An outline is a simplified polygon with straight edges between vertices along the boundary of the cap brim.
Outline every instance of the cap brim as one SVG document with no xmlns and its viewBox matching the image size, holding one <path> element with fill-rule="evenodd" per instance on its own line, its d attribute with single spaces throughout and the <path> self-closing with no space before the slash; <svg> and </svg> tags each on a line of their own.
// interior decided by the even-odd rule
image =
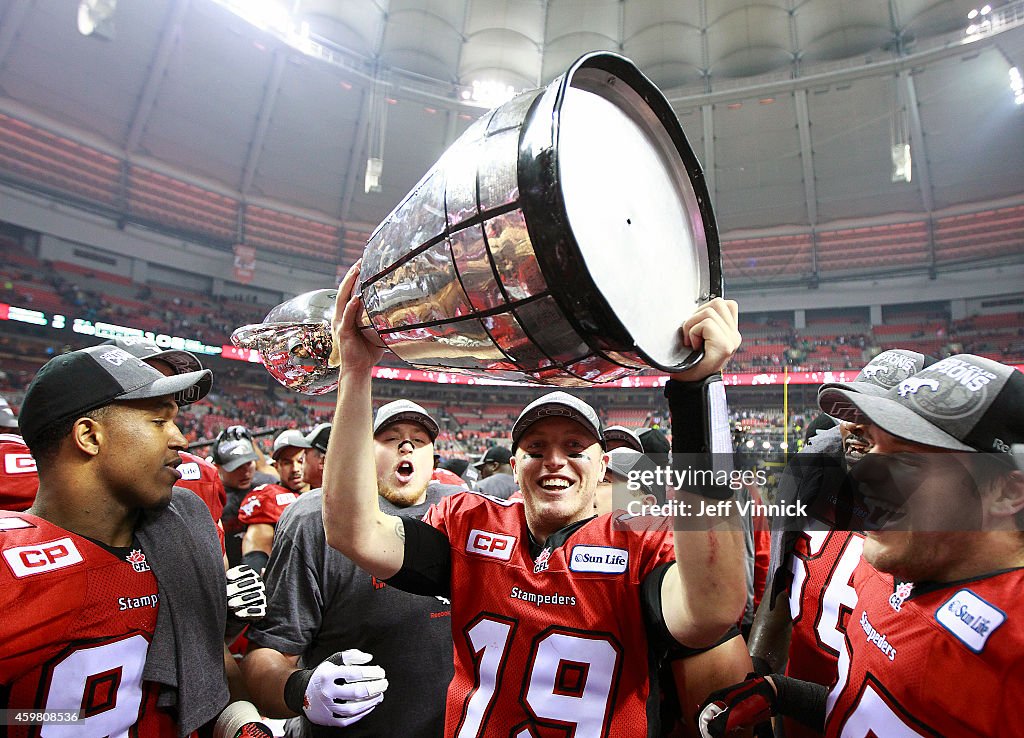
<svg viewBox="0 0 1024 738">
<path fill-rule="evenodd" d="M 115 398 L 115 400 L 124 400 L 145 399 L 177 394 L 196 386 L 198 390 L 197 396 L 190 398 L 189 402 L 195 402 L 205 397 L 212 385 L 212 372 L 208 368 L 200 371 L 191 372 L 164 377 L 163 376 L 149 384 Z"/>
<path fill-rule="evenodd" d="M 827 389 L 841 389 L 868 395 L 881 397 L 887 395 L 887 390 L 881 386 L 866 382 L 851 381 L 851 382 L 824 383 L 819 389 L 819 393 Z"/>
<path fill-rule="evenodd" d="M 375 435 L 394 423 L 401 422 L 411 422 L 416 423 L 424 427 L 430 436 L 432 441 L 436 439 L 439 433 L 439 426 L 429 416 L 413 411 L 402 411 L 386 418 L 373 430 Z"/>
<path fill-rule="evenodd" d="M 237 469 L 243 465 L 258 459 L 258 457 L 255 453 L 252 453 L 241 456 L 232 458 L 228 462 L 218 465 L 227 472 L 231 472 Z"/>
<path fill-rule="evenodd" d="M 18 428 L 18 421 L 12 410 L 8 407 L 0 408 L 0 428 Z"/>
<path fill-rule="evenodd" d="M 978 450 L 962 442 L 933 425 L 924 418 L 898 402 L 887 397 L 830 387 L 819 392 L 818 403 L 822 411 L 833 417 L 852 422 L 862 422 L 866 419 L 896 437 L 916 443 L 952 450 L 972 452 Z"/>
<path fill-rule="evenodd" d="M 165 361 L 173 367 L 177 371 L 182 374 L 197 371 L 201 371 L 203 368 L 198 358 L 191 353 L 183 350 L 169 349 L 146 357 L 144 359 L 157 359 Z"/>
<path fill-rule="evenodd" d="M 609 434 L 606 428 L 605 433 L 605 444 L 617 441 L 626 444 L 626 448 L 635 451 L 639 453 L 643 453 L 643 446 L 639 439 L 631 437 L 627 434 L 614 432 Z"/>
<path fill-rule="evenodd" d="M 304 443 L 300 444 L 291 442 L 275 450 L 271 454 L 271 458 L 276 461 L 279 455 L 288 448 L 294 448 L 305 449 L 312 448 L 311 444 Z"/>
<path fill-rule="evenodd" d="M 512 447 L 516 448 L 521 438 L 530 427 L 537 422 L 551 418 L 564 418 L 572 420 L 583 427 L 602 447 L 606 447 L 606 439 L 596 430 L 589 420 L 576 409 L 562 403 L 554 403 L 540 406 L 527 415 L 521 416 L 515 424 L 512 431 Z M 539 412 L 555 405 L 568 411 L 560 414 L 548 414 Z"/>
</svg>

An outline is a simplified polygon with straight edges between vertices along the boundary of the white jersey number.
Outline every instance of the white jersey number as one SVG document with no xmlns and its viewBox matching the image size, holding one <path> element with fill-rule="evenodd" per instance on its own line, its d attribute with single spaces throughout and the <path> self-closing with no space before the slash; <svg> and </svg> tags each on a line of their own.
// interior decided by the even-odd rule
<svg viewBox="0 0 1024 738">
<path fill-rule="evenodd" d="M 554 721 L 563 726 L 568 723 L 576 726 L 570 733 L 576 738 L 597 738 L 602 735 L 611 710 L 612 687 L 619 669 L 620 655 L 618 649 L 603 635 L 553 629 L 536 642 L 530 656 L 525 697 L 525 705 L 538 722 Z M 500 686 L 506 655 L 514 628 L 512 621 L 483 618 L 466 631 L 470 647 L 475 656 L 477 686 L 469 700 L 464 718 L 457 733 L 458 738 L 475 738 L 485 732 L 487 716 Z M 521 735 L 531 735 L 527 728 Z"/>
<path fill-rule="evenodd" d="M 851 583 L 853 573 L 859 562 L 863 550 L 864 538 L 857 534 L 850 534 L 842 552 L 829 575 L 826 586 L 820 597 L 818 613 L 802 613 L 802 601 L 807 578 L 809 562 L 795 555 L 790 558 L 794 577 L 790 595 L 790 610 L 793 621 L 797 621 L 801 616 L 818 618 L 814 627 L 819 645 L 837 655 L 844 649 L 844 629 L 841 624 L 843 612 L 851 612 L 857 602 L 857 595 Z M 820 554 L 830 535 L 842 535 L 836 532 L 817 531 L 804 533 L 808 546 L 808 559 Z"/>
<path fill-rule="evenodd" d="M 923 738 L 921 734 L 908 727 L 887 702 L 873 689 L 872 685 L 867 684 L 856 708 L 844 725 L 840 738 L 872 738 L 876 736 L 885 736 L 885 738 Z"/>
<path fill-rule="evenodd" d="M 92 735 L 114 738 L 127 738 L 129 729 L 138 722 L 142 701 L 142 676 L 149 644 L 143 635 L 134 635 L 124 639 L 100 645 L 79 648 L 66 656 L 52 668 L 45 711 L 83 710 L 80 719 L 73 722 L 42 725 L 41 738 Z"/>
</svg>

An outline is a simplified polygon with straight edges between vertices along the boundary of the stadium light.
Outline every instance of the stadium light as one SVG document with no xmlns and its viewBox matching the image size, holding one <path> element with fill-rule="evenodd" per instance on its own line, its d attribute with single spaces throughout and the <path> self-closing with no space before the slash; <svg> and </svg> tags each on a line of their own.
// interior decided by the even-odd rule
<svg viewBox="0 0 1024 738">
<path fill-rule="evenodd" d="M 313 51 L 309 24 L 305 22 L 297 23 L 288 8 L 277 0 L 212 0 L 217 4 L 259 29 L 275 36 L 293 48 L 307 55 L 312 55 Z"/>
<path fill-rule="evenodd" d="M 473 80 L 470 86 L 461 92 L 462 100 L 480 107 L 491 108 L 497 107 L 511 99 L 516 95 L 515 87 L 493 80 Z"/>
<path fill-rule="evenodd" d="M 105 40 L 112 40 L 114 36 L 114 25 L 113 18 L 117 5 L 117 0 L 81 0 L 78 7 L 77 20 L 77 29 L 83 36 L 99 38 Z"/>
<path fill-rule="evenodd" d="M 1021 74 L 1020 70 L 1016 67 L 1009 68 L 1010 87 L 1014 95 L 1014 100 L 1016 105 L 1024 105 L 1024 79 Z"/>
</svg>

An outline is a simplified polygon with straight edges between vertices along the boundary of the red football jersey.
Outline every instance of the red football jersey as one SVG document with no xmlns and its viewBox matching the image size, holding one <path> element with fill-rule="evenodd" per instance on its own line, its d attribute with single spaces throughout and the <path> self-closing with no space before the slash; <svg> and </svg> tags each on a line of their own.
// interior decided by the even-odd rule
<svg viewBox="0 0 1024 738">
<path fill-rule="evenodd" d="M 280 518 L 285 508 L 298 499 L 298 494 L 278 484 L 265 484 L 254 488 L 243 500 L 239 508 L 238 519 L 243 525 L 260 524 L 276 525 Z"/>
<path fill-rule="evenodd" d="M 456 486 L 468 491 L 469 488 L 467 484 L 461 477 L 447 469 L 434 469 L 431 478 L 430 483 L 436 483 L 446 485 Z"/>
<path fill-rule="evenodd" d="M 202 499 L 207 506 L 217 527 L 222 549 L 224 549 L 224 532 L 221 518 L 226 502 L 226 492 L 218 474 L 216 466 L 202 458 L 187 452 L 178 452 L 183 461 L 178 470 L 182 476 L 175 486 L 189 489 Z"/>
<path fill-rule="evenodd" d="M 35 461 L 20 435 L 5 433 L 0 435 L 0 510 L 22 511 L 28 509 L 34 501 L 39 483 Z"/>
<path fill-rule="evenodd" d="M 896 586 L 892 576 L 878 572 L 862 560 L 853 577 L 859 599 L 851 617 L 838 664 L 838 681 L 828 697 L 827 736 L 905 738 L 920 736 L 1013 738 L 1024 736 L 1024 621 L 1019 605 L 1024 587 L 1024 568 L 916 592 L 908 585 Z"/>
<path fill-rule="evenodd" d="M 156 705 L 158 685 L 141 679 L 158 612 L 157 582 L 139 549 L 122 558 L 97 544 L 35 516 L 0 511 L 0 610 L 5 614 L 0 620 L 0 681 L 7 690 L 7 704 L 0 707 L 13 710 L 81 710 L 81 715 L 70 735 L 175 737 L 177 732 L 173 716 Z M 68 726 L 8 726 L 8 735 L 15 738 L 68 732 Z"/>
<path fill-rule="evenodd" d="M 858 601 L 852 584 L 854 571 L 861 559 L 864 540 L 863 534 L 838 531 L 809 531 L 799 535 L 789 562 L 793 576 L 790 592 L 789 606 L 793 624 L 786 675 L 828 686 L 835 684 L 839 654 L 842 650 L 850 614 Z M 786 735 L 792 738 L 810 738 L 819 734 L 791 718 L 784 718 Z"/>
<path fill-rule="evenodd" d="M 451 548 L 452 622 L 455 651 L 455 675 L 447 693 L 446 736 L 517 736 L 538 738 L 647 735 L 654 727 L 648 722 L 651 672 L 646 629 L 642 613 L 640 581 L 657 566 L 675 559 L 669 530 L 627 532 L 614 529 L 610 514 L 591 520 L 573 532 L 562 545 L 531 559 L 523 502 L 499 500 L 472 493 L 459 493 L 445 498 L 429 510 L 424 520 L 447 534 Z"/>
</svg>

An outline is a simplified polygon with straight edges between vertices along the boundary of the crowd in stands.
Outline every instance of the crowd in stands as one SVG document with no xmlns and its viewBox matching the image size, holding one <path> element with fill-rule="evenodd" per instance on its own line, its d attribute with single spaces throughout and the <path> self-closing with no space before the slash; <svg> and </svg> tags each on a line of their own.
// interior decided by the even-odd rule
<svg viewBox="0 0 1024 738">
<path fill-rule="evenodd" d="M 875 352 L 892 347 L 909 348 L 939 357 L 960 352 L 976 353 L 1009 363 L 1024 363 L 1024 313 L 1011 312 L 954 320 L 940 310 L 911 308 L 888 315 L 884 324 L 871 326 L 864 317 L 833 315 L 809 319 L 806 327 L 798 331 L 786 317 L 755 316 L 740 325 L 745 341 L 730 366 L 733 372 L 817 371 L 859 369 Z M 125 277 L 73 264 L 39 260 L 9 236 L 0 236 L 0 302 L 96 321 L 100 320 L 196 339 L 213 346 L 225 345 L 232 330 L 243 324 L 260 321 L 271 306 L 256 304 L 253 298 L 216 297 L 180 288 L 136 283 Z M 314 398 L 293 394 L 278 386 L 259 366 L 203 356 L 218 378 L 211 396 L 180 414 L 181 425 L 190 442 L 203 442 L 233 423 L 268 432 L 257 440 L 266 445 L 279 428 L 306 427 L 329 420 L 333 411 L 333 396 Z M 429 385 L 382 390 L 381 397 L 412 397 L 442 418 L 442 430 L 435 446 L 441 455 L 474 459 L 495 442 L 505 440 L 522 402 L 499 390 L 477 392 L 476 399 L 467 403 L 465 394 Z M 0 322 L 0 391 L 16 405 L 25 386 L 41 364 L 56 354 L 98 342 L 94 337 L 12 322 Z M 739 440 L 759 452 L 778 452 L 785 437 L 794 439 L 789 448 L 798 448 L 802 426 L 810 420 L 794 412 L 784 435 L 781 407 L 736 407 L 732 421 Z M 660 405 L 654 393 L 629 400 L 618 390 L 587 396 L 606 423 L 638 428 L 662 426 L 664 419 L 649 410 Z"/>
</svg>

